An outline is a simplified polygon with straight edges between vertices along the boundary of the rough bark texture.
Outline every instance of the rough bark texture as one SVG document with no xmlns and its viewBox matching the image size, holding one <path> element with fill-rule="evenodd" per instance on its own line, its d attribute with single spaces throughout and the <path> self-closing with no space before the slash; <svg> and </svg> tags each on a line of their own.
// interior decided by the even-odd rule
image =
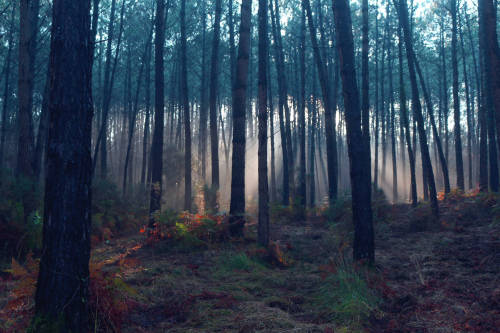
<svg viewBox="0 0 500 333">
<path fill-rule="evenodd" d="M 500 50 L 498 40 L 497 31 L 496 8 L 492 0 L 479 0 L 479 21 L 482 44 L 482 55 L 484 60 L 485 86 L 485 94 L 486 104 L 489 109 L 493 111 L 495 118 L 497 137 L 497 142 L 500 142 L 500 56 Z"/>
<path fill-rule="evenodd" d="M 250 38 L 251 8 L 252 0 L 243 0 L 241 7 L 241 17 L 238 54 L 234 86 L 233 87 L 232 105 L 233 115 L 233 145 L 231 187 L 230 211 L 231 233 L 234 237 L 242 234 L 244 225 L 245 201 L 245 156 L 246 138 L 245 134 L 246 100 L 249 54 Z"/>
<path fill-rule="evenodd" d="M 267 77 L 266 73 L 267 69 L 268 47 L 267 22 L 268 0 L 259 0 L 258 21 L 258 34 L 259 38 L 258 45 L 258 134 L 258 188 L 259 196 L 258 203 L 259 207 L 258 218 L 258 241 L 260 245 L 267 246 L 269 242 L 269 201 L 268 180 L 267 157 L 267 119 L 268 115 L 267 106 Z"/>
<path fill-rule="evenodd" d="M 222 8 L 222 0 L 216 0 L 215 5 L 215 16 L 212 49 L 211 69 L 210 80 L 210 131 L 211 153 L 212 181 L 212 186 L 216 191 L 219 187 L 219 151 L 218 147 L 219 143 L 218 135 L 217 114 L 216 104 L 217 100 L 218 76 L 218 58 L 220 39 L 220 24 Z"/>
<path fill-rule="evenodd" d="M 187 78 L 188 80 L 187 71 L 187 47 L 186 24 L 186 0 L 182 0 L 181 3 L 180 17 L 181 35 L 181 78 L 182 100 L 184 115 L 185 152 L 185 187 L 184 210 L 189 211 L 191 210 L 191 155 L 191 130 L 190 119 L 189 96 Z"/>
<path fill-rule="evenodd" d="M 359 103 L 359 94 L 356 81 L 355 61 L 350 7 L 347 0 L 332 0 L 335 20 L 336 33 L 340 64 L 340 69 L 344 102 L 350 172 L 352 195 L 352 202 L 353 220 L 355 228 L 353 250 L 353 256 L 355 260 L 365 260 L 369 262 L 374 262 L 374 233 L 372 219 L 370 174 L 369 160 L 370 156 L 366 154 L 361 126 L 361 109 Z"/>
<path fill-rule="evenodd" d="M 151 155 L 151 170 L 152 168 L 151 183 L 150 216 L 149 226 L 153 227 L 155 215 L 159 213 L 161 209 L 162 183 L 163 157 L 163 147 L 164 113 L 164 61 L 163 56 L 164 52 L 165 32 L 165 4 L 164 0 L 157 0 L 156 18 L 155 25 L 155 112 L 154 117 L 155 123 L 152 142 Z"/>
<path fill-rule="evenodd" d="M 54 0 L 51 42 L 50 65 L 50 100 L 49 105 L 50 121 L 44 213 L 43 236 L 43 246 L 35 300 L 36 304 L 33 332 L 88 332 L 88 300 L 91 206 L 91 129 L 93 112 L 92 108 L 91 79 L 92 68 L 90 22 L 90 1 Z"/>
</svg>

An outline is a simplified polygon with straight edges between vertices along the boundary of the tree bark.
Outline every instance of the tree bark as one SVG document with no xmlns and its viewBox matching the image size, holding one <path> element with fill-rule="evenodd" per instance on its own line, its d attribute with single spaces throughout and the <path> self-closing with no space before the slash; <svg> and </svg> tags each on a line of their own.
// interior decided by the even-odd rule
<svg viewBox="0 0 500 333">
<path fill-rule="evenodd" d="M 455 156 L 457 180 L 457 186 L 461 191 L 465 190 L 462 148 L 460 121 L 460 105 L 458 81 L 459 80 L 458 65 L 458 61 L 457 54 L 458 56 L 457 39 L 458 41 L 457 32 L 457 0 L 451 0 L 452 34 L 452 57 L 453 79 L 453 94 L 454 116 L 454 126 L 455 148 Z"/>
<path fill-rule="evenodd" d="M 259 0 L 258 19 L 258 51 L 259 55 L 258 60 L 258 149 L 258 188 L 259 196 L 258 203 L 259 207 L 258 220 L 258 241 L 260 245 L 267 247 L 269 240 L 269 203 L 268 180 L 267 157 L 267 119 L 268 115 L 267 104 L 267 77 L 266 73 L 267 69 L 268 50 L 268 38 L 267 27 L 268 21 L 267 16 L 268 8 L 268 4 L 267 0 Z"/>
<path fill-rule="evenodd" d="M 212 190 L 218 190 L 219 186 L 219 151 L 218 147 L 219 143 L 218 137 L 217 114 L 216 106 L 218 83 L 218 58 L 220 39 L 220 24 L 222 8 L 222 0 L 216 0 L 215 5 L 215 16 L 212 49 L 211 69 L 210 80 L 210 131 L 211 153 L 212 181 Z"/>
<path fill-rule="evenodd" d="M 415 168 L 415 156 L 414 151 L 412 147 L 412 143 L 410 133 L 410 129 L 408 117 L 408 113 L 406 107 L 406 94 L 404 84 L 403 73 L 403 40 L 402 36 L 401 27 L 398 27 L 398 49 L 399 67 L 399 71 L 400 107 L 400 112 L 404 128 L 404 134 L 406 139 L 410 168 L 410 198 L 412 202 L 412 207 L 416 207 L 418 203 L 417 190 Z"/>
<path fill-rule="evenodd" d="M 43 246 L 35 302 L 35 317 L 32 329 L 37 332 L 43 331 L 88 332 L 88 303 L 91 209 L 91 152 L 92 100 L 91 86 L 92 70 L 92 50 L 90 27 L 90 1 L 54 0 L 49 71 L 51 75 L 49 107 L 50 114 L 49 141 L 47 159 L 47 171 L 45 195 L 43 233 Z"/>
<path fill-rule="evenodd" d="M 327 158 L 328 180 L 328 193 L 330 204 L 331 204 L 337 199 L 338 189 L 338 167 L 335 126 L 332 112 L 335 112 L 336 104 L 332 102 L 329 85 L 326 66 L 321 57 L 318 44 L 309 0 L 303 0 L 303 5 L 307 16 L 310 36 L 313 48 L 316 65 L 323 97 L 325 113 L 325 122 Z"/>
<path fill-rule="evenodd" d="M 14 22 L 16 6 L 12 2 L 12 9 L 10 21 L 10 27 L 8 35 L 8 48 L 7 53 L 4 64 L 4 74 L 5 72 L 4 84 L 2 112 L 2 126 L 0 132 L 0 172 L 4 165 L 5 145 L 7 129 L 7 115 L 9 110 L 9 106 L 10 92 L 9 93 L 10 85 L 11 59 L 12 52 L 13 48 L 14 34 Z"/>
<path fill-rule="evenodd" d="M 339 55 L 346 124 L 352 195 L 352 204 L 353 220 L 355 228 L 354 235 L 353 254 L 354 260 L 365 260 L 371 263 L 374 261 L 374 233 L 372 219 L 370 173 L 369 161 L 370 157 L 366 151 L 361 128 L 361 109 L 359 103 L 359 94 L 356 81 L 356 77 L 353 38 L 350 8 L 347 0 L 332 0 L 336 31 L 337 47 Z"/>
<path fill-rule="evenodd" d="M 406 0 L 399 0 L 399 5 L 398 9 L 400 21 L 404 34 L 404 38 L 407 54 L 408 65 L 412 90 L 412 105 L 417 126 L 421 151 L 423 166 L 427 181 L 432 211 L 435 218 L 439 218 L 439 210 L 433 172 L 428 147 L 426 134 L 419 95 L 415 71 L 415 63 L 414 65 L 415 56 L 413 48 L 412 40 L 408 18 L 408 12 Z"/>
<path fill-rule="evenodd" d="M 18 125 L 18 152 L 17 157 L 16 176 L 33 177 L 33 164 L 34 142 L 32 111 L 33 103 L 34 75 L 37 41 L 39 4 L 39 0 L 20 0 L 20 7 L 19 53 L 18 92 L 18 117 L 17 121 Z"/>
<path fill-rule="evenodd" d="M 155 21 L 155 100 L 154 129 L 152 141 L 151 156 L 151 168 L 152 172 L 151 179 L 150 211 L 149 227 L 153 229 L 156 216 L 161 210 L 162 184 L 163 160 L 163 142 L 164 120 L 164 63 L 165 25 L 165 0 L 157 0 L 156 16 Z"/>
<path fill-rule="evenodd" d="M 233 122 L 233 145 L 231 187 L 230 212 L 230 220 L 231 226 L 230 231 L 233 236 L 238 236 L 242 235 L 245 221 L 244 217 L 245 209 L 245 159 L 246 137 L 245 135 L 246 101 L 249 55 L 252 0 L 243 0 L 241 6 L 241 18 L 238 54 L 232 100 Z"/>
</svg>

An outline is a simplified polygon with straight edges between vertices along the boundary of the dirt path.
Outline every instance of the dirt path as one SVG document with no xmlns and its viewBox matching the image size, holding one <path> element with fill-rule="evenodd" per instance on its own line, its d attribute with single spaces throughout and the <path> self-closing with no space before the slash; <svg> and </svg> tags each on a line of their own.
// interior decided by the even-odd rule
<svg viewBox="0 0 500 333">
<path fill-rule="evenodd" d="M 491 218 L 485 215 L 472 204 L 468 206 L 443 205 L 442 210 L 441 226 L 432 230 L 418 230 L 409 217 L 408 206 L 393 207 L 390 226 L 385 234 L 381 233 L 377 234 L 377 266 L 381 270 L 389 289 L 385 293 L 385 300 L 382 310 L 385 314 L 382 320 L 373 320 L 369 328 L 372 332 L 500 332 L 500 228 L 491 225 Z"/>
</svg>

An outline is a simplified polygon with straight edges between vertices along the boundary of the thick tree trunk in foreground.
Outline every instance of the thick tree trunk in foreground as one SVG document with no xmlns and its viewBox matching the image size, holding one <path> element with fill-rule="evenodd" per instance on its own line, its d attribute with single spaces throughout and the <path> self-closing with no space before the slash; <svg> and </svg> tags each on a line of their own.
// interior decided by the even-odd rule
<svg viewBox="0 0 500 333">
<path fill-rule="evenodd" d="M 500 55 L 500 50 L 498 42 L 497 30 L 496 9 L 492 0 L 481 0 L 477 3 L 479 4 L 480 46 L 484 63 L 485 94 L 486 106 L 493 112 L 495 116 L 497 139 L 497 143 L 500 142 Z"/>
<path fill-rule="evenodd" d="M 355 61 L 350 7 L 347 0 L 332 0 L 335 20 L 336 33 L 340 64 L 345 112 L 351 184 L 352 190 L 352 207 L 355 230 L 353 249 L 353 256 L 355 260 L 366 260 L 370 262 L 374 262 L 374 233 L 372 219 L 370 174 L 369 162 L 370 158 L 366 151 L 361 128 L 361 109 L 359 103 L 359 94 L 356 81 Z"/>
<path fill-rule="evenodd" d="M 231 227 L 230 231 L 233 236 L 237 236 L 242 235 L 244 226 L 245 200 L 245 158 L 246 138 L 245 134 L 246 100 L 250 39 L 251 13 L 252 0 L 243 0 L 241 7 L 241 16 L 239 45 L 235 80 L 233 88 L 232 104 L 233 116 L 233 144 L 232 167 L 231 189 L 230 210 L 230 218 Z"/>
<path fill-rule="evenodd" d="M 50 121 L 43 231 L 43 247 L 35 299 L 36 305 L 32 331 L 39 332 L 88 332 L 88 299 L 91 209 L 91 129 L 93 112 L 92 107 L 91 82 L 92 67 L 90 23 L 90 0 L 53 0 L 53 11 L 50 63 L 49 68 L 51 74 L 49 111 Z"/>
<path fill-rule="evenodd" d="M 258 203 L 259 207 L 258 218 L 258 241 L 260 245 L 267 246 L 269 242 L 269 201 L 268 180 L 267 157 L 267 119 L 268 115 L 267 104 L 267 69 L 268 47 L 267 23 L 268 0 L 259 0 L 258 21 L 258 33 L 259 37 L 258 46 L 258 139 L 258 188 L 259 196 Z"/>
<path fill-rule="evenodd" d="M 155 109 L 154 120 L 155 120 L 151 152 L 151 170 L 152 168 L 151 183 L 150 217 L 149 226 L 152 229 L 155 219 L 155 215 L 160 213 L 161 207 L 162 185 L 163 157 L 163 141 L 164 119 L 164 60 L 163 60 L 165 36 L 165 4 L 164 0 L 157 0 L 155 30 Z"/>
</svg>

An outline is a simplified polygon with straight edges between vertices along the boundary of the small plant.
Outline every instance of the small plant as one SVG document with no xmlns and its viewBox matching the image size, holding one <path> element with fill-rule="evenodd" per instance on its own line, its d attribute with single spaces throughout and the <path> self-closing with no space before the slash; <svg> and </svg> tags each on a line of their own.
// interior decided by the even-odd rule
<svg viewBox="0 0 500 333">
<path fill-rule="evenodd" d="M 227 272 L 240 271 L 244 271 L 249 272 L 259 270 L 264 268 L 264 266 L 251 258 L 245 253 L 238 253 L 230 252 L 220 258 L 219 265 L 222 271 Z"/>
<path fill-rule="evenodd" d="M 325 317 L 329 320 L 337 322 L 350 327 L 356 326 L 367 320 L 371 313 L 377 309 L 381 300 L 375 291 L 369 288 L 363 272 L 361 268 L 357 268 L 351 263 L 343 257 L 335 263 L 331 263 L 325 270 L 324 281 L 316 297 L 315 302 Z"/>
</svg>

